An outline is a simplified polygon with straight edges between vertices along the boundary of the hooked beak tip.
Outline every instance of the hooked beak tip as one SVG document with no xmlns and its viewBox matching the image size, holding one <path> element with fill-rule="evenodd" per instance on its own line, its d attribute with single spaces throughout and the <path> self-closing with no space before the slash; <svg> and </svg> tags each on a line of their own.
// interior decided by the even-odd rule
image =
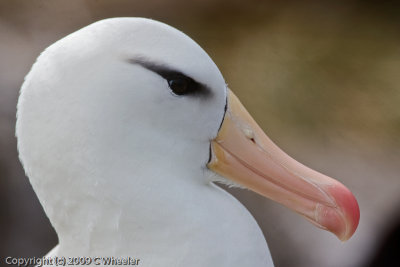
<svg viewBox="0 0 400 267">
<path fill-rule="evenodd" d="M 356 199 L 352 193 L 344 186 L 340 183 L 338 183 L 333 186 L 326 189 L 329 194 L 335 199 L 336 205 L 335 207 L 330 207 L 322 205 L 318 205 L 316 209 L 316 213 L 315 217 L 317 225 L 323 225 L 323 228 L 331 232 L 337 236 L 341 241 L 347 241 L 354 233 L 357 228 L 359 222 L 360 214 L 359 207 Z"/>
<path fill-rule="evenodd" d="M 336 194 L 336 201 L 339 207 L 343 213 L 343 218 L 345 222 L 346 228 L 345 226 L 345 231 L 343 231 L 342 235 L 337 235 L 341 241 L 345 241 L 349 239 L 353 235 L 357 228 L 359 223 L 360 216 L 360 212 L 358 203 L 355 197 L 348 188 L 341 184 L 340 183 L 340 187 L 332 189 L 332 194 Z M 334 191 L 337 190 L 337 193 Z"/>
</svg>

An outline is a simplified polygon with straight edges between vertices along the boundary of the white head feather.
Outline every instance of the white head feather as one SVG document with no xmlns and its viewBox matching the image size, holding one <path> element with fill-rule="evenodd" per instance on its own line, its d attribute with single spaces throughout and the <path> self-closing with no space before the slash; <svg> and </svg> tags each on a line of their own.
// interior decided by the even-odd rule
<svg viewBox="0 0 400 267">
<path fill-rule="evenodd" d="M 221 210 L 225 210 L 223 203 L 240 205 L 230 197 L 214 187 L 210 188 L 207 178 L 212 174 L 206 167 L 209 157 L 210 140 L 216 136 L 223 117 L 226 103 L 226 85 L 220 72 L 208 55 L 192 40 L 181 32 L 165 24 L 151 20 L 138 18 L 119 18 L 100 21 L 86 27 L 53 44 L 42 53 L 28 75 L 22 87 L 18 105 L 17 135 L 20 157 L 31 183 L 59 236 L 62 253 L 85 255 L 104 253 L 118 255 L 130 255 L 133 251 L 142 255 L 157 255 L 153 263 L 164 258 L 172 260 L 172 247 L 162 241 L 183 238 L 189 242 L 196 240 L 208 247 L 206 238 L 212 236 L 221 240 L 224 232 L 219 229 L 208 229 L 204 237 L 194 234 L 188 239 L 189 231 L 207 227 L 207 220 L 220 220 L 220 214 L 208 219 L 206 213 L 213 211 L 212 203 L 218 199 Z M 207 87 L 210 92 L 207 96 L 181 96 L 173 95 L 164 77 L 134 62 L 145 61 L 158 66 L 164 66 L 182 73 Z M 266 257 L 265 242 L 262 236 L 251 239 L 264 244 L 260 251 L 250 248 L 246 252 L 257 253 Z M 257 226 L 244 208 L 232 210 L 244 216 L 243 225 L 250 219 L 252 226 Z M 260 235 L 259 227 L 251 228 L 243 233 L 248 237 Z M 193 255 L 186 262 L 197 261 Z M 213 253 L 221 254 L 218 245 Z M 234 234 L 222 238 L 236 238 Z M 224 228 L 231 231 L 229 223 Z M 154 245 L 146 247 L 146 243 Z"/>
</svg>

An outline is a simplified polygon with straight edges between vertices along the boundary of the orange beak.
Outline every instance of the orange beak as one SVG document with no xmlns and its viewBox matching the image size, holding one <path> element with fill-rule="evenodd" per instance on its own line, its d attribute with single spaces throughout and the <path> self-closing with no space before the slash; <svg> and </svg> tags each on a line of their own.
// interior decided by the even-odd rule
<svg viewBox="0 0 400 267">
<path fill-rule="evenodd" d="M 229 89 L 228 106 L 222 126 L 217 136 L 211 143 L 212 157 L 208 164 L 208 168 L 225 177 L 253 191 L 284 205 L 303 216 L 315 225 L 336 235 L 342 241 L 348 240 L 356 230 L 359 220 L 359 209 L 357 201 L 351 192 L 341 183 L 331 178 L 306 167 L 289 156 L 271 141 L 257 124 L 233 93 Z"/>
</svg>

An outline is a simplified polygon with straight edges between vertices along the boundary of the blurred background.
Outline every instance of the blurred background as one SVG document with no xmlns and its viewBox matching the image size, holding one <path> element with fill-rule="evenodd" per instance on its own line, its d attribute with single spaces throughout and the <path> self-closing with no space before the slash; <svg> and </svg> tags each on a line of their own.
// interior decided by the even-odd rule
<svg viewBox="0 0 400 267">
<path fill-rule="evenodd" d="M 400 39 L 400 5 L 387 1 L 265 1 L 205 0 L 185 1 L 181 0 L 115 1 L 98 0 L 76 1 L 0 0 L 0 257 L 2 266 L 4 256 L 44 256 L 57 242 L 57 238 L 38 201 L 18 160 L 14 134 L 16 106 L 19 89 L 25 76 L 41 51 L 60 38 L 93 22 L 107 17 L 136 16 L 152 18 L 174 26 L 189 35 L 205 49 L 218 65 L 231 88 L 270 137 L 289 154 L 304 164 L 339 180 L 350 188 L 358 199 L 361 211 L 360 225 L 354 236 L 344 244 L 332 235 L 317 229 L 301 217 L 274 203 L 246 190 L 229 189 L 252 213 L 262 228 L 277 267 L 294 266 L 344 267 L 349 266 L 384 266 L 382 255 L 394 253 L 400 254 L 399 229 L 396 236 L 396 225 L 400 220 Z"/>
</svg>

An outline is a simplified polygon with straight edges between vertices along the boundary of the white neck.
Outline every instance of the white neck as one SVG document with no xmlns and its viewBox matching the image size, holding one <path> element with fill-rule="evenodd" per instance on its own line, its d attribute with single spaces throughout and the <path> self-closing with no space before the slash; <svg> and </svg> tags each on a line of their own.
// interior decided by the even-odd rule
<svg viewBox="0 0 400 267">
<path fill-rule="evenodd" d="M 184 151 L 185 145 L 174 146 L 169 142 L 160 142 L 157 146 L 161 144 L 170 144 L 161 150 L 166 152 L 155 155 L 144 151 L 138 160 L 137 145 L 135 151 L 126 147 L 115 150 L 119 152 L 113 155 L 96 151 L 99 156 L 94 160 L 85 162 L 80 166 L 67 166 L 81 172 L 74 171 L 73 177 L 63 177 L 63 181 L 56 192 L 63 192 L 56 195 L 48 194 L 43 204 L 49 217 L 59 236 L 61 248 L 69 254 L 82 253 L 92 254 L 101 253 L 112 253 L 116 254 L 130 251 L 145 240 L 150 240 L 156 237 L 161 239 L 166 229 L 182 228 L 181 217 L 186 213 L 190 213 L 203 197 L 199 194 L 197 198 L 192 197 L 202 187 L 210 187 L 206 177 L 210 172 L 205 165 L 207 160 L 208 148 L 205 144 L 199 144 L 193 149 L 202 153 L 188 153 Z M 190 157 L 202 155 L 204 159 Z M 205 162 L 198 168 L 200 160 Z M 195 225 L 192 220 L 188 224 Z M 142 144 L 148 148 L 148 144 Z"/>
</svg>

